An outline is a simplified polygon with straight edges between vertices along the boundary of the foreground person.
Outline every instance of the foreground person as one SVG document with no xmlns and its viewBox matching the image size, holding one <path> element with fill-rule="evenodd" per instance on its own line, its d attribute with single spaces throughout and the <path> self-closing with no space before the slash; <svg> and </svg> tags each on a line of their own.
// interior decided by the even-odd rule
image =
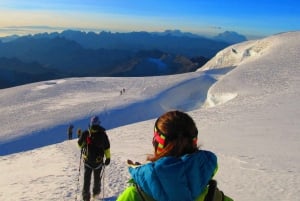
<svg viewBox="0 0 300 201">
<path fill-rule="evenodd" d="M 132 177 L 130 181 L 131 185 L 118 197 L 117 201 L 206 201 L 232 201 L 232 199 L 224 195 L 222 191 L 218 190 L 216 186 L 216 182 L 212 179 L 217 170 L 217 158 L 215 154 L 209 151 L 199 150 L 197 144 L 198 130 L 192 118 L 186 113 L 179 111 L 171 111 L 165 113 L 156 120 L 154 128 L 154 135 L 153 140 L 154 154 L 146 159 L 151 162 L 144 165 L 128 160 L 129 167 L 129 171 Z"/>
</svg>

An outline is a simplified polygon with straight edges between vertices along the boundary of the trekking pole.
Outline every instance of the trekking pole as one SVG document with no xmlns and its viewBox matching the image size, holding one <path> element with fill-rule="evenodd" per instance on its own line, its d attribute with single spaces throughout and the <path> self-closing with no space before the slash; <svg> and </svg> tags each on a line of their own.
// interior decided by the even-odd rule
<svg viewBox="0 0 300 201">
<path fill-rule="evenodd" d="M 82 159 L 83 149 L 81 149 L 80 158 L 79 166 L 78 171 L 77 186 L 76 190 L 76 194 L 75 201 L 77 201 L 78 194 L 79 188 L 79 184 L 81 172 L 81 163 Z"/>
<path fill-rule="evenodd" d="M 102 197 L 103 201 L 105 197 L 104 188 L 104 178 L 105 166 L 103 163 L 103 167 L 100 177 L 100 182 L 102 180 L 101 184 L 102 182 Z"/>
</svg>

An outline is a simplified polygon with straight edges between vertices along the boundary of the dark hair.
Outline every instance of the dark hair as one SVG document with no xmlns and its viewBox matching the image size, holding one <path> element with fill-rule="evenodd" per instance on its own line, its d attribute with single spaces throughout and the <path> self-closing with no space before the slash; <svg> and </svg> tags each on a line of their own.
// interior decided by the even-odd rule
<svg viewBox="0 0 300 201">
<path fill-rule="evenodd" d="M 155 149 L 154 156 L 147 159 L 151 161 L 155 161 L 160 158 L 166 156 L 172 156 L 179 157 L 183 155 L 196 152 L 198 150 L 197 143 L 197 139 L 198 131 L 195 123 L 191 117 L 187 114 L 180 111 L 176 110 L 174 111 L 170 111 L 165 113 L 158 118 L 155 123 L 154 129 L 155 135 L 153 139 L 153 145 Z M 159 145 L 159 141 L 162 136 L 163 140 L 163 147 L 159 153 L 157 150 Z M 156 136 L 159 135 L 159 137 Z M 156 139 L 159 138 L 159 140 Z"/>
</svg>

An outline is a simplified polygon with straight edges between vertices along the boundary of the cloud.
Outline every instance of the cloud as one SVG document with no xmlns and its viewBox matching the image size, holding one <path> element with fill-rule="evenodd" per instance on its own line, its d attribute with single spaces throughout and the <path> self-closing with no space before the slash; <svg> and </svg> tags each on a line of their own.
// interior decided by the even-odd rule
<svg viewBox="0 0 300 201">
<path fill-rule="evenodd" d="M 214 29 L 219 29 L 217 30 L 223 29 L 221 26 L 210 26 L 207 28 Z"/>
<path fill-rule="evenodd" d="M 8 36 L 13 35 L 25 35 L 41 33 L 46 32 L 59 32 L 64 30 L 67 28 L 61 27 L 60 27 L 42 26 L 6 26 L 8 27 L 4 27 L 0 28 L 0 37 Z"/>
</svg>

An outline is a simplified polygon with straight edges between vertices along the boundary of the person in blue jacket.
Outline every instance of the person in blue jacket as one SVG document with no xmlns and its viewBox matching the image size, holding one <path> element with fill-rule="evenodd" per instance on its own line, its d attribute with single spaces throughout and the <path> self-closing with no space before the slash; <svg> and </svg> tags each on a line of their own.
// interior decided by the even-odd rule
<svg viewBox="0 0 300 201">
<path fill-rule="evenodd" d="M 117 201 L 196 201 L 204 201 L 208 191 L 208 185 L 218 168 L 216 155 L 210 151 L 200 150 L 197 145 L 198 135 L 198 131 L 195 123 L 189 115 L 183 112 L 175 110 L 167 112 L 158 118 L 155 123 L 153 140 L 154 154 L 147 158 L 150 162 L 143 165 L 139 163 L 135 163 L 130 160 L 128 161 L 130 174 L 132 178 L 130 181 L 131 185 L 120 194 Z M 214 198 L 220 197 L 220 200 L 232 200 L 228 197 L 221 193 Z"/>
</svg>

